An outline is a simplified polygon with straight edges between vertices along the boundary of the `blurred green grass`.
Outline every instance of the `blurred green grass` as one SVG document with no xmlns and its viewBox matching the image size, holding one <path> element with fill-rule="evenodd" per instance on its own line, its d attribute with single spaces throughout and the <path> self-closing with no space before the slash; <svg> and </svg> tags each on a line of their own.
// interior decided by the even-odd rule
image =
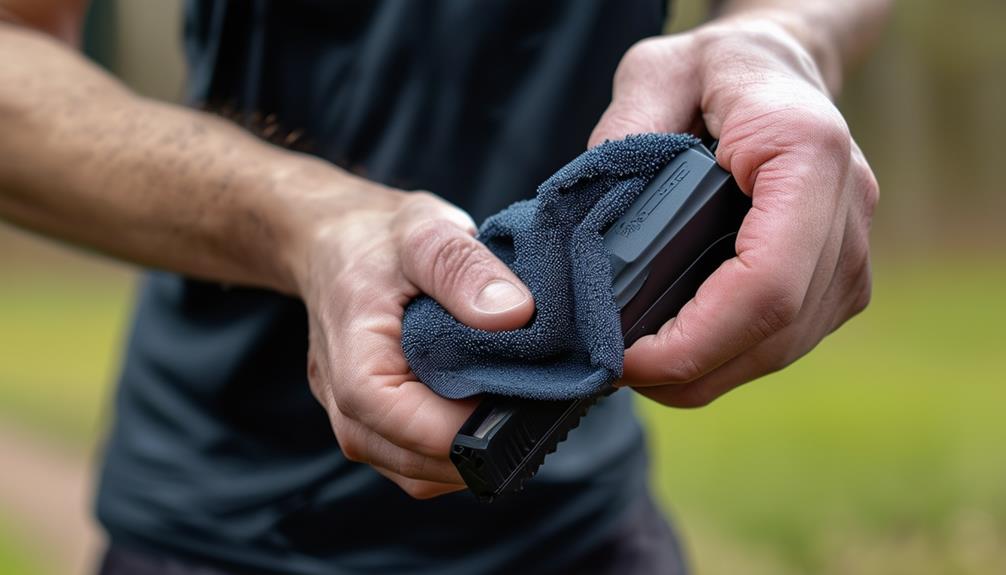
<svg viewBox="0 0 1006 575">
<path fill-rule="evenodd" d="M 847 573 L 1006 573 L 1006 420 L 1002 416 L 1006 398 L 1001 355 L 1006 308 L 1001 301 L 1006 272 L 1002 261 L 948 259 L 878 266 L 873 304 L 868 312 L 828 338 L 812 354 L 782 372 L 735 391 L 704 410 L 672 412 L 648 402 L 641 410 L 651 427 L 655 487 L 683 521 L 686 535 L 692 529 L 773 556 L 780 563 L 765 572 Z M 749 572 L 715 564 L 719 553 L 695 540 L 700 550 L 696 563 L 710 573 Z M 876 554 L 891 558 L 874 566 Z"/>
<path fill-rule="evenodd" d="M 641 410 L 651 430 L 655 490 L 678 518 L 699 574 L 738 573 L 978 574 L 1006 572 L 1006 418 L 1001 417 L 1006 398 L 1000 361 L 1006 310 L 1001 300 L 1006 277 L 1006 262 L 940 256 L 928 261 L 887 261 L 877 266 L 875 297 L 870 309 L 789 369 L 735 391 L 707 408 L 691 411 L 671 410 L 641 401 Z M 131 288 L 129 281 L 94 278 L 71 282 L 25 273 L 0 287 L 0 417 L 15 419 L 85 450 L 95 440 L 109 385 L 114 378 Z M 10 545 L 0 547 L 0 572 L 35 573 Z M 17 525 L 12 518 L 0 517 L 0 527 Z"/>
<path fill-rule="evenodd" d="M 129 309 L 132 284 L 121 275 L 62 275 L 57 272 L 12 274 L 0 286 L 0 416 L 26 423 L 45 434 L 83 446 L 91 443 L 98 433 L 105 397 L 116 372 L 120 345 Z"/>
<path fill-rule="evenodd" d="M 9 575 L 39 575 L 43 572 L 33 557 L 25 551 L 24 539 L 21 533 L 15 528 L 7 523 L 11 519 L 0 515 L 0 572 Z"/>
</svg>

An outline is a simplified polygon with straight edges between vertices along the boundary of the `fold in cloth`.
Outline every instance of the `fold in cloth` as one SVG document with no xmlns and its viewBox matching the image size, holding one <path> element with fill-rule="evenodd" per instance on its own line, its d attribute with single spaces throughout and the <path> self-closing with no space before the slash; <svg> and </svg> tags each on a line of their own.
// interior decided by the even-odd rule
<svg viewBox="0 0 1006 575">
<path fill-rule="evenodd" d="M 418 379 L 445 398 L 460 398 L 485 393 L 540 399 L 563 399 L 587 396 L 602 391 L 621 376 L 624 348 L 617 307 L 613 299 L 609 261 L 601 233 L 622 214 L 659 170 L 680 152 L 699 142 L 694 136 L 679 134 L 645 134 L 600 144 L 577 157 L 541 185 L 536 198 L 516 203 L 484 221 L 477 237 L 527 285 L 534 297 L 536 310 L 532 321 L 521 329 L 499 332 L 477 330 L 462 324 L 429 297 L 419 296 L 405 309 L 401 344 L 410 366 Z"/>
</svg>

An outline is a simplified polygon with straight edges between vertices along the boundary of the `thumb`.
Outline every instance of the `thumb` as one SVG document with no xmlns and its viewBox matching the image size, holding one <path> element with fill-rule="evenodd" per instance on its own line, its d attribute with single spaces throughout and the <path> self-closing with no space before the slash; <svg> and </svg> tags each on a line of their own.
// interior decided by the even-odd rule
<svg viewBox="0 0 1006 575">
<path fill-rule="evenodd" d="M 405 237 L 401 245 L 400 254 L 404 274 L 414 285 L 437 301 L 461 322 L 475 328 L 489 330 L 507 330 L 520 328 L 529 322 L 534 312 L 534 303 L 530 291 L 509 268 L 468 232 L 451 221 L 443 219 L 430 219 L 416 225 Z"/>
</svg>

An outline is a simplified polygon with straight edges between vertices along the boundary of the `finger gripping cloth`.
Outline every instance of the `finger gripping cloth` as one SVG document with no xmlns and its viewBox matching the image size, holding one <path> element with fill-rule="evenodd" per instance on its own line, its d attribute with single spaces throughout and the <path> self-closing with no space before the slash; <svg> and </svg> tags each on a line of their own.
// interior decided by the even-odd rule
<svg viewBox="0 0 1006 575">
<path fill-rule="evenodd" d="M 533 293 L 536 308 L 532 322 L 520 329 L 498 332 L 475 329 L 461 323 L 427 295 L 415 298 L 406 308 L 403 321 L 402 346 L 410 366 L 417 378 L 443 397 L 460 398 L 486 393 L 541 399 L 564 399 L 587 396 L 602 391 L 621 375 L 624 349 L 617 306 L 613 300 L 609 260 L 601 235 L 639 195 L 653 176 L 677 154 L 699 142 L 694 136 L 679 134 L 645 134 L 600 144 L 577 157 L 540 185 L 536 198 L 516 203 L 484 221 L 477 238 L 514 271 Z"/>
</svg>

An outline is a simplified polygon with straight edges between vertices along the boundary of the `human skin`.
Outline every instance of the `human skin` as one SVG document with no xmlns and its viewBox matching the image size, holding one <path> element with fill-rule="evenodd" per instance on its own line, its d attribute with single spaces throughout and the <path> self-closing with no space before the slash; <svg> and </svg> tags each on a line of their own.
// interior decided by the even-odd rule
<svg viewBox="0 0 1006 575">
<path fill-rule="evenodd" d="M 400 348 L 401 317 L 406 303 L 419 292 L 428 293 L 463 322 L 481 329 L 512 329 L 528 322 L 535 306 L 527 288 L 473 237 L 474 225 L 466 214 L 431 194 L 395 190 L 355 177 L 322 160 L 274 147 L 211 115 L 138 97 L 75 52 L 85 0 L 0 0 L 0 123 L 0 218 L 50 237 L 94 249 L 123 260 L 214 281 L 271 289 L 303 299 L 311 326 L 307 376 L 346 457 L 372 466 L 414 497 L 425 498 L 464 488 L 448 457 L 451 439 L 475 403 L 442 399 L 413 378 Z M 840 82 L 842 63 L 854 56 L 847 33 L 876 1 L 848 1 L 844 13 L 823 17 L 807 8 L 829 2 L 736 3 L 726 5 L 723 20 L 684 35 L 642 43 L 627 54 L 616 78 L 614 101 L 591 138 L 595 142 L 632 132 L 706 127 L 721 138 L 719 160 L 753 196 L 755 207 L 742 228 L 738 257 L 724 265 L 672 324 L 626 351 L 626 374 L 639 391 L 671 405 L 693 405 L 796 357 L 864 304 L 869 292 L 866 235 L 877 186 L 825 92 Z M 812 23 L 828 33 L 802 34 Z"/>
<path fill-rule="evenodd" d="M 347 173 L 322 160 L 268 145 L 228 122 L 201 112 L 138 97 L 74 51 L 83 4 L 53 0 L 2 0 L 0 8 L 0 80 L 0 217 L 21 227 L 135 263 L 214 281 L 267 288 L 303 299 L 310 323 L 309 377 L 311 390 L 326 410 L 341 448 L 348 459 L 370 464 L 414 497 L 427 497 L 462 488 L 463 484 L 447 455 L 453 435 L 474 408 L 473 402 L 442 399 L 413 378 L 401 350 L 400 327 L 404 305 L 422 291 L 432 296 L 466 324 L 485 329 L 512 329 L 528 323 L 535 308 L 529 290 L 474 237 L 475 227 L 468 214 L 429 193 L 397 191 Z"/>
<path fill-rule="evenodd" d="M 727 261 L 701 286 L 696 296 L 655 334 L 641 338 L 626 353 L 623 384 L 660 403 L 681 407 L 702 407 L 733 388 L 788 365 L 814 347 L 822 339 L 868 305 L 871 289 L 868 231 L 880 191 L 875 178 L 832 99 L 842 84 L 844 64 L 858 58 L 879 32 L 889 6 L 885 0 L 822 2 L 764 0 L 724 3 L 720 18 L 685 34 L 641 41 L 625 55 L 615 76 L 613 101 L 590 137 L 590 145 L 638 132 L 706 131 L 718 140 L 717 162 L 731 172 L 754 205 L 739 229 L 735 258 Z"/>
</svg>

